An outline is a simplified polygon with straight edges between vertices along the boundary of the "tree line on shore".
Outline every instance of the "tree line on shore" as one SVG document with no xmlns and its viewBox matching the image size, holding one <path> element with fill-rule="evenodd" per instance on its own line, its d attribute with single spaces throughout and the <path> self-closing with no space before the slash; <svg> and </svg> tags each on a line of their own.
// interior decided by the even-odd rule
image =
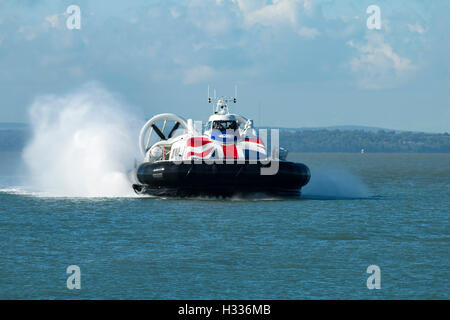
<svg viewBox="0 0 450 320">
<path fill-rule="evenodd" d="M 330 130 L 322 129 L 320 130 L 280 130 L 280 145 L 292 152 L 361 152 L 362 148 L 366 152 L 373 152 L 394 153 L 398 152 L 411 153 L 450 153 L 450 135 L 447 133 L 439 134 L 435 134 L 416 132 L 400 132 L 380 130 L 375 132 L 360 130 Z"/>
</svg>

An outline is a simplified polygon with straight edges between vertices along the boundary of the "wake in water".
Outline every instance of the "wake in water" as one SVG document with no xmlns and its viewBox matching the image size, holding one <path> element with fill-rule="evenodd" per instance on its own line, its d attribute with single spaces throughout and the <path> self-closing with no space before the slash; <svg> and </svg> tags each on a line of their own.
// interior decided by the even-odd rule
<svg viewBox="0 0 450 320">
<path fill-rule="evenodd" d="M 311 179 L 307 185 L 302 188 L 301 196 L 299 198 L 291 197 L 276 197 L 261 193 L 257 193 L 242 195 L 236 195 L 232 197 L 225 198 L 221 197 L 193 197 L 188 199 L 197 200 L 218 200 L 241 201 L 272 201 L 295 200 L 305 199 L 320 200 L 335 200 L 358 199 L 374 199 L 370 195 L 369 191 L 365 184 L 356 176 L 350 173 L 343 171 L 339 171 L 320 168 L 311 173 Z"/>
<path fill-rule="evenodd" d="M 302 190 L 302 198 L 307 199 L 363 199 L 369 197 L 369 191 L 365 184 L 357 177 L 347 172 L 325 169 L 318 169 L 311 173 L 311 178 L 309 182 Z"/>
<path fill-rule="evenodd" d="M 36 99 L 30 110 L 30 118 L 33 132 L 31 140 L 24 150 L 23 158 L 28 172 L 26 186 L 30 186 L 31 190 L 47 196 L 76 197 L 124 197 L 135 196 L 126 172 L 133 166 L 133 161 L 137 154 L 136 139 L 138 126 L 133 125 L 137 122 L 126 113 L 123 107 L 114 96 L 95 84 L 90 84 L 74 93 L 62 96 L 44 96 Z"/>
</svg>

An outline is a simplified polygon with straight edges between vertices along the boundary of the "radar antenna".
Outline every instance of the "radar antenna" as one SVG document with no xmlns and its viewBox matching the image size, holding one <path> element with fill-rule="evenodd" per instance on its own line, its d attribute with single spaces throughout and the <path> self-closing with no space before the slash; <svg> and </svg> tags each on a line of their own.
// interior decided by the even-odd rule
<svg viewBox="0 0 450 320">
<path fill-rule="evenodd" d="M 236 103 L 237 101 L 237 85 L 235 85 L 235 93 L 234 97 L 227 97 L 223 96 L 217 97 L 216 94 L 216 89 L 214 89 L 214 97 L 210 97 L 210 87 L 208 84 L 208 103 L 210 103 L 214 102 L 216 106 L 215 105 L 215 110 L 213 110 L 214 114 L 228 114 L 229 112 L 228 107 L 228 103 L 232 103 L 230 102 Z"/>
</svg>

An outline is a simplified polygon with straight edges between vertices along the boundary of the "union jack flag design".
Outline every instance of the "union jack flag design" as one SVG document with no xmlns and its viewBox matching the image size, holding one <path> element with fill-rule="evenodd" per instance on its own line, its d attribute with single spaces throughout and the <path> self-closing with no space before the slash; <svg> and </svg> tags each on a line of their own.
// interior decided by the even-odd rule
<svg viewBox="0 0 450 320">
<path fill-rule="evenodd" d="M 192 137 L 187 140 L 186 159 L 196 158 L 197 159 L 210 158 L 215 148 L 213 144 L 213 141 L 206 137 Z"/>
<path fill-rule="evenodd" d="M 207 137 L 204 136 L 200 137 L 192 137 L 187 140 L 185 158 L 189 160 L 192 159 L 208 159 L 212 158 L 223 159 L 237 159 L 241 160 L 248 159 L 258 159 L 262 158 L 261 155 L 265 156 L 266 152 L 264 144 L 262 140 L 258 138 L 246 138 L 236 144 L 222 144 Z"/>
</svg>

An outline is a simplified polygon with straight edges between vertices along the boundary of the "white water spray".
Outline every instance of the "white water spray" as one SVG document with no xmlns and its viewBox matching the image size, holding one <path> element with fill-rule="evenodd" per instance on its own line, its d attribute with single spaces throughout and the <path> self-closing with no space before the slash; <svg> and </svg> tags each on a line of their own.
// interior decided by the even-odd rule
<svg viewBox="0 0 450 320">
<path fill-rule="evenodd" d="M 344 171 L 331 170 L 318 168 L 320 169 L 311 172 L 311 179 L 307 185 L 302 188 L 302 197 L 312 199 L 350 199 L 365 198 L 369 197 L 369 191 L 365 184 L 356 176 Z"/>
<path fill-rule="evenodd" d="M 133 196 L 131 185 L 127 175 L 128 170 L 132 169 L 134 159 L 137 153 L 136 138 L 138 131 L 133 129 L 134 120 L 125 111 L 119 102 L 109 93 L 97 85 L 91 83 L 74 93 L 62 96 L 45 96 L 37 98 L 30 110 L 30 115 L 33 132 L 32 139 L 24 150 L 23 158 L 28 169 L 30 180 L 24 184 L 30 185 L 38 191 L 51 196 L 76 197 L 120 197 Z"/>
</svg>

